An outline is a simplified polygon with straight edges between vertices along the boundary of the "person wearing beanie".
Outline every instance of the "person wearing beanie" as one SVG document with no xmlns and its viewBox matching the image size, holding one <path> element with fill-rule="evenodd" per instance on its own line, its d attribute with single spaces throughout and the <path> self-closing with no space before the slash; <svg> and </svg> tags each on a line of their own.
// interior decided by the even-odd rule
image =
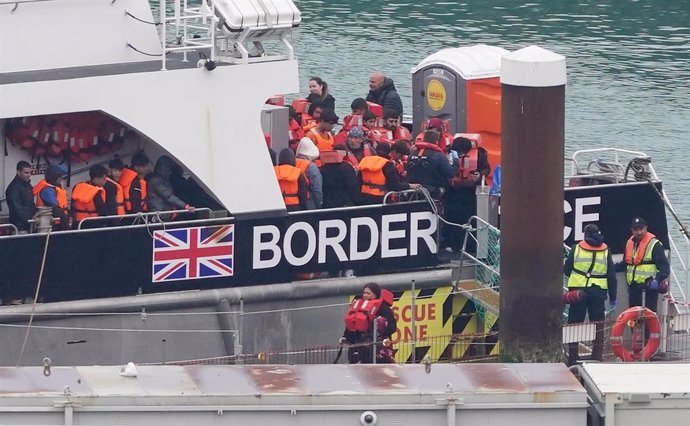
<svg viewBox="0 0 690 426">
<path fill-rule="evenodd" d="M 610 251 L 604 241 L 604 237 L 597 225 L 589 223 L 584 229 L 584 239 L 573 246 L 564 264 L 564 275 L 568 278 L 567 285 L 569 291 L 583 290 L 586 296 L 585 300 L 569 306 L 568 323 L 583 323 L 587 314 L 590 322 L 597 322 L 595 339 L 592 351 L 592 359 L 602 361 L 603 357 L 605 306 L 606 297 L 608 292 L 610 309 L 615 310 L 617 299 L 617 283 L 615 267 Z M 575 364 L 578 359 L 578 343 L 570 343 L 568 353 L 569 365 Z"/>
<path fill-rule="evenodd" d="M 322 177 L 321 172 L 315 162 L 319 157 L 320 154 L 318 149 L 311 139 L 305 137 L 300 140 L 296 150 L 296 165 L 302 172 L 306 179 L 308 188 L 308 209 L 317 209 L 322 207 L 323 200 Z"/>
<path fill-rule="evenodd" d="M 308 200 L 307 193 L 308 189 L 305 177 L 301 171 L 296 165 L 296 159 L 295 154 L 290 148 L 284 148 L 278 153 L 277 164 L 274 168 L 276 176 L 287 210 L 289 211 L 308 210 Z"/>
<path fill-rule="evenodd" d="M 621 272 L 625 271 L 628 288 L 629 306 L 643 306 L 643 294 L 644 296 L 644 306 L 653 311 L 657 311 L 659 293 L 664 293 L 669 290 L 664 289 L 670 274 L 670 267 L 663 244 L 648 230 L 646 221 L 640 217 L 634 217 L 631 224 L 631 231 L 632 235 L 627 241 L 623 260 L 616 265 L 616 271 Z"/>
<path fill-rule="evenodd" d="M 427 131 L 433 131 L 438 133 L 439 137 L 436 143 L 445 153 L 450 149 L 453 142 L 453 137 L 446 129 L 446 123 L 441 119 L 437 117 L 432 117 L 426 123 L 426 129 L 418 134 L 415 139 L 415 143 L 420 142 L 426 142 L 427 137 L 424 136 Z"/>
<path fill-rule="evenodd" d="M 359 127 L 354 127 L 349 132 L 345 142 L 347 151 L 345 160 L 351 164 L 356 168 L 358 167 L 360 161 L 365 157 L 373 155 L 374 151 L 370 144 L 364 138 L 364 131 Z"/>
<path fill-rule="evenodd" d="M 381 204 L 387 192 L 402 191 L 412 189 L 419 189 L 421 185 L 415 184 L 409 184 L 401 180 L 394 162 L 389 159 L 391 148 L 390 144 L 386 143 L 378 143 L 376 150 L 376 155 L 369 156 L 362 159 L 359 164 L 362 199 L 365 204 Z"/>
</svg>

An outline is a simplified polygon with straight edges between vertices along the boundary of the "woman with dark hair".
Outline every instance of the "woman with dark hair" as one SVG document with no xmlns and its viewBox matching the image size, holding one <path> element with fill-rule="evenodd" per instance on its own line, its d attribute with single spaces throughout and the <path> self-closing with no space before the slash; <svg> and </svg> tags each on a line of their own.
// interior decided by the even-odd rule
<svg viewBox="0 0 690 426">
<path fill-rule="evenodd" d="M 397 328 L 396 320 L 391 309 L 392 293 L 390 299 L 382 297 L 382 290 L 377 283 L 370 282 L 363 287 L 361 297 L 355 299 L 350 306 L 345 318 L 346 327 L 339 343 L 353 345 L 348 350 L 348 362 L 352 364 L 357 363 L 373 363 L 372 349 L 374 327 L 376 327 L 376 342 L 383 342 L 383 346 L 390 346 L 390 338 Z"/>
<path fill-rule="evenodd" d="M 310 93 L 307 97 L 308 102 L 313 102 L 317 100 L 324 104 L 325 107 L 335 111 L 335 100 L 333 96 L 329 93 L 328 88 L 328 84 L 324 80 L 319 77 L 311 77 L 309 81 L 309 89 Z"/>
</svg>

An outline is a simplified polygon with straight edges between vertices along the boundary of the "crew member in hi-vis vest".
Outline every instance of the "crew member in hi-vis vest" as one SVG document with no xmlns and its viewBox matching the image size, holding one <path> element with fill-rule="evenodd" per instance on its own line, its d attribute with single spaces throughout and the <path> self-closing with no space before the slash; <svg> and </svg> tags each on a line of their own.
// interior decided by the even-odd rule
<svg viewBox="0 0 690 426">
<path fill-rule="evenodd" d="M 637 217 L 632 220 L 631 229 L 632 235 L 626 243 L 624 259 L 616 265 L 616 270 L 620 272 L 625 271 L 629 297 L 629 306 L 642 306 L 642 296 L 645 295 L 645 306 L 656 313 L 659 293 L 666 293 L 668 289 L 667 279 L 670 274 L 670 267 L 663 244 L 657 239 L 655 235 L 648 231 L 646 222 L 642 217 Z"/>
<path fill-rule="evenodd" d="M 589 224 L 584 229 L 584 239 L 573 247 L 564 265 L 564 273 L 568 278 L 567 284 L 569 291 L 578 291 L 582 296 L 577 300 L 571 301 L 568 316 L 568 323 L 583 323 L 587 314 L 591 322 L 597 322 L 596 335 L 592 351 L 592 359 L 601 361 L 603 357 L 605 303 L 608 292 L 610 309 L 615 309 L 616 303 L 617 283 L 614 264 L 611 254 L 597 225 Z M 569 343 L 569 365 L 575 364 L 578 357 L 578 343 Z"/>
</svg>

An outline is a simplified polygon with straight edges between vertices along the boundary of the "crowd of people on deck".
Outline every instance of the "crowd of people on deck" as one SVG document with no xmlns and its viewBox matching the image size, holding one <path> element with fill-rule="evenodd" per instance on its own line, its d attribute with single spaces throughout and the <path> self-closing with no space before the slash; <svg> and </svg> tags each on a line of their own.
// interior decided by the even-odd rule
<svg viewBox="0 0 690 426">
<path fill-rule="evenodd" d="M 216 207 L 217 203 L 206 194 L 193 179 L 184 177 L 182 168 L 166 155 L 161 156 L 152 170 L 150 159 L 141 151 L 131 157 L 130 165 L 126 166 L 119 157 L 109 160 L 108 165 L 96 164 L 88 169 L 89 179 L 75 184 L 72 189 L 70 203 L 67 193 L 68 171 L 60 165 L 48 165 L 43 179 L 35 185 L 31 184 L 32 167 L 27 161 L 17 162 L 16 176 L 6 189 L 6 198 L 9 209 L 9 219 L 21 234 L 30 232 L 39 208 L 46 207 L 51 209 L 54 230 L 76 229 L 84 219 L 99 217 L 110 217 L 100 221 L 90 221 L 92 227 L 116 226 L 123 223 L 123 219 L 127 215 L 150 212 L 173 212 L 163 216 L 161 220 L 172 220 L 185 217 L 180 211 L 194 212 L 195 207 Z"/>
<path fill-rule="evenodd" d="M 431 118 L 423 123 L 421 132 L 413 138 L 408 128 L 402 125 L 403 104 L 392 80 L 379 71 L 369 75 L 369 92 L 365 98 L 356 98 L 350 103 L 351 113 L 345 117 L 339 130 L 333 131 L 339 120 L 334 110 L 336 100 L 329 91 L 327 82 L 317 76 L 309 80 L 309 96 L 305 99 L 297 99 L 290 104 L 289 147 L 276 152 L 269 148 L 279 185 L 288 211 L 341 207 L 383 203 L 386 193 L 425 188 L 436 201 L 448 221 L 464 224 L 476 211 L 475 188 L 491 171 L 486 151 L 473 140 L 459 135 L 455 137 L 449 133 L 447 122 L 439 118 Z M 443 246 L 448 251 L 460 251 L 463 237 L 460 228 L 443 230 Z"/>
</svg>

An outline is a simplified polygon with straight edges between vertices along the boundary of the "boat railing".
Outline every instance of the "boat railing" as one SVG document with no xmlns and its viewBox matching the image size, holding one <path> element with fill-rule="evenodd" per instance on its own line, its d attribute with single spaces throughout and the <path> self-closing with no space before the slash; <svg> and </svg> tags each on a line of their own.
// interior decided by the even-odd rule
<svg viewBox="0 0 690 426">
<path fill-rule="evenodd" d="M 159 0 L 158 10 L 159 14 L 158 23 L 152 23 L 160 26 L 159 34 L 162 47 L 162 71 L 167 69 L 166 56 L 171 53 L 182 53 L 182 62 L 189 62 L 188 52 L 197 52 L 200 59 L 197 63 L 199 67 L 204 66 L 210 71 L 215 68 L 215 62 L 218 58 L 227 63 L 247 63 L 294 59 L 294 49 L 289 39 L 293 28 L 299 25 L 301 19 L 299 11 L 291 0 L 285 0 L 278 7 L 275 2 L 269 5 L 263 0 L 257 0 L 258 10 L 253 3 L 239 3 L 226 0 L 209 0 L 191 5 L 189 0 Z M 264 43 L 274 41 L 283 47 L 283 51 L 268 50 Z"/>
<path fill-rule="evenodd" d="M 174 210 L 150 212 L 144 212 L 121 215 L 100 216 L 88 217 L 79 222 L 77 229 L 81 230 L 85 223 L 89 225 L 96 225 L 100 223 L 107 223 L 115 220 L 132 219 L 131 222 L 125 221 L 126 224 L 120 226 L 134 226 L 144 224 L 148 224 L 170 222 L 170 220 L 166 220 L 166 216 L 173 217 L 180 214 L 199 213 L 203 212 L 207 214 L 209 219 L 212 215 L 213 211 L 209 208 L 204 207 L 202 208 L 196 208 L 193 210 Z"/>
<path fill-rule="evenodd" d="M 2 230 L 9 229 L 12 233 L 12 235 L 16 235 L 19 233 L 17 228 L 14 224 L 10 223 L 6 223 L 8 224 L 0 224 L 0 230 Z"/>
<path fill-rule="evenodd" d="M 597 148 L 576 151 L 571 157 L 566 158 L 566 168 L 570 168 L 565 177 L 567 183 L 573 178 L 602 177 L 615 180 L 610 183 L 616 183 L 628 181 L 629 177 L 629 171 L 637 172 L 642 171 L 643 173 L 633 173 L 634 180 L 644 180 L 649 179 L 655 181 L 659 180 L 652 164 L 651 157 L 643 152 L 617 148 Z"/>
</svg>

